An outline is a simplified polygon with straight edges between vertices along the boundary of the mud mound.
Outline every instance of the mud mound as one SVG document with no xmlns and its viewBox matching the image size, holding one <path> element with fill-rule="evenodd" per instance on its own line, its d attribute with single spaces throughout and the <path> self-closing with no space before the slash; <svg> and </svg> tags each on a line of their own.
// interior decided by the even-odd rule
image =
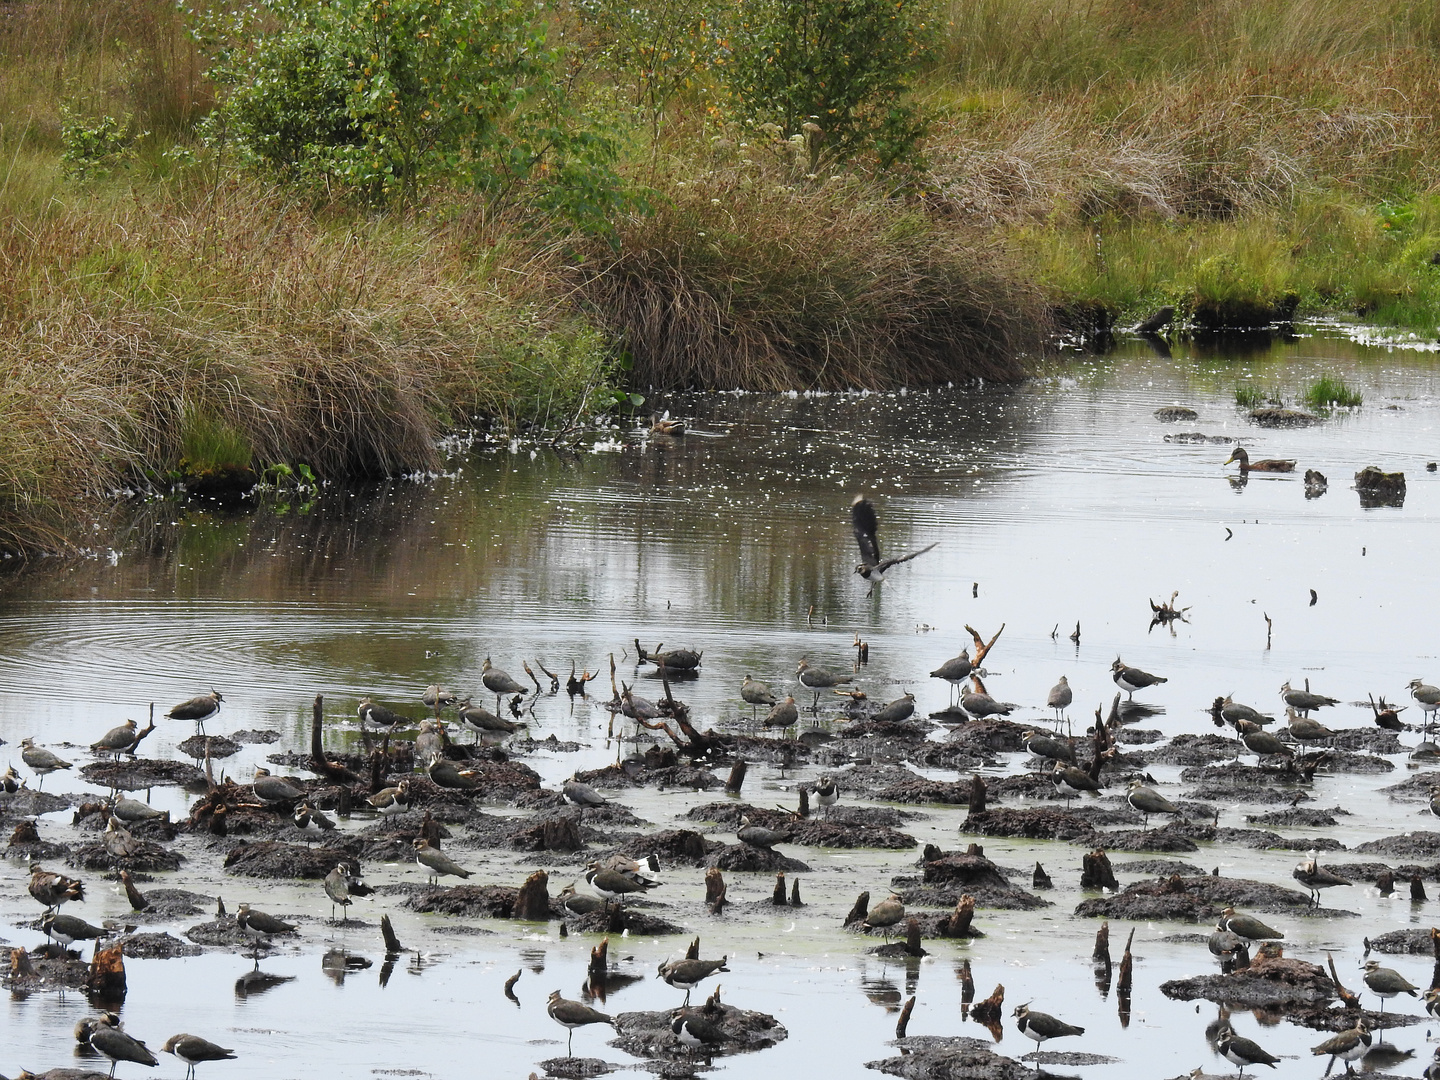
<svg viewBox="0 0 1440 1080">
<path fill-rule="evenodd" d="M 123 944 L 125 958 L 148 959 L 167 959 L 200 955 L 202 951 L 198 945 L 181 941 L 167 933 L 136 933 L 120 938 L 117 943 Z"/>
<path fill-rule="evenodd" d="M 322 879 L 340 863 L 344 863 L 357 873 L 359 869 L 359 861 L 345 849 L 336 847 L 315 847 L 272 841 L 262 841 L 254 843 L 243 843 L 229 852 L 224 861 L 224 868 L 230 872 L 250 877 L 276 878 Z"/>
<path fill-rule="evenodd" d="M 1098 843 L 1099 835 L 1091 825 L 1073 814 L 1046 808 L 1023 809 L 993 808 L 978 814 L 970 814 L 960 828 L 960 832 L 993 836 L 1064 840 L 1089 844 Z"/>
<path fill-rule="evenodd" d="M 1334 985 L 1322 967 L 1302 961 L 1283 957 L 1273 959 L 1258 955 L 1249 967 L 1229 974 L 1199 976 L 1163 982 L 1160 989 L 1167 997 L 1187 1001 L 1199 998 L 1242 1008 L 1282 1008 L 1293 1003 L 1306 1004 L 1326 1003 L 1336 996 Z"/>
<path fill-rule="evenodd" d="M 79 771 L 87 781 L 117 790 L 132 791 L 161 786 L 200 786 L 205 784 L 203 771 L 196 766 L 176 761 L 148 759 L 137 759 L 130 761 L 98 761 L 85 766 Z"/>
<path fill-rule="evenodd" d="M 714 1026 L 723 1040 L 715 1051 L 717 1056 L 756 1051 L 773 1045 L 788 1037 L 788 1031 L 770 1014 L 738 1009 L 727 1005 L 707 1006 L 691 1006 L 688 1012 Z M 675 1056 L 688 1057 L 689 1052 L 670 1029 L 672 1010 L 656 1012 L 632 1012 L 618 1014 L 614 1019 L 618 1036 L 608 1044 L 636 1056 L 650 1058 Z"/>
<path fill-rule="evenodd" d="M 1035 1074 L 1028 1066 L 997 1054 L 983 1041 L 965 1037 L 916 1036 L 892 1042 L 903 1051 L 901 1056 L 866 1062 L 867 1068 L 908 1080 L 1030 1080 Z"/>
<path fill-rule="evenodd" d="M 517 887 L 460 885 L 448 888 L 430 888 L 407 897 L 402 905 L 417 912 L 474 918 L 511 918 L 519 891 Z"/>
<path fill-rule="evenodd" d="M 741 843 L 733 845 L 722 845 L 721 850 L 713 852 L 706 858 L 705 865 L 727 871 L 746 872 L 767 872 L 808 873 L 811 869 L 807 864 L 786 856 L 777 851 Z"/>
<path fill-rule="evenodd" d="M 968 805 L 970 786 L 969 782 L 952 782 L 934 781 L 915 776 L 876 790 L 872 797 L 881 801 L 914 804 Z"/>
<path fill-rule="evenodd" d="M 1101 917 L 1139 921 L 1153 918 L 1192 922 L 1213 921 L 1225 907 L 1232 906 L 1251 912 L 1297 913 L 1309 909 L 1309 895 L 1294 890 L 1255 881 L 1202 875 L 1188 876 L 1173 875 L 1162 880 L 1133 883 L 1116 895 L 1087 899 L 1077 906 L 1075 915 L 1085 917 Z"/>
<path fill-rule="evenodd" d="M 123 857 L 113 855 L 101 844 L 86 845 L 75 850 L 67 861 L 76 868 L 91 871 L 107 871 L 123 869 L 140 872 L 174 871 L 179 869 L 183 856 L 146 840 L 138 844 L 135 853 Z"/>
<path fill-rule="evenodd" d="M 1391 836 L 1358 845 L 1353 851 L 1357 854 L 1379 855 L 1388 858 L 1415 858 L 1434 859 L 1440 856 L 1440 833 L 1423 831 L 1419 831 L 1410 834 Z"/>
</svg>

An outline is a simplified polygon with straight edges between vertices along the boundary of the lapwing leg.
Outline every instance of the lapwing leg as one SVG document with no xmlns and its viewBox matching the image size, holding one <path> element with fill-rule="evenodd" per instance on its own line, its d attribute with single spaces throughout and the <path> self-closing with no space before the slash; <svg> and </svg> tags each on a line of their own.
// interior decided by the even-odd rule
<svg viewBox="0 0 1440 1080">
<path fill-rule="evenodd" d="M 568 1029 L 567 1044 L 567 1056 L 573 1057 L 573 1029 Z"/>
<path fill-rule="evenodd" d="M 688 1006 L 689 999 L 692 988 L 686 989 L 685 998 L 682 1004 L 682 1008 Z"/>
</svg>

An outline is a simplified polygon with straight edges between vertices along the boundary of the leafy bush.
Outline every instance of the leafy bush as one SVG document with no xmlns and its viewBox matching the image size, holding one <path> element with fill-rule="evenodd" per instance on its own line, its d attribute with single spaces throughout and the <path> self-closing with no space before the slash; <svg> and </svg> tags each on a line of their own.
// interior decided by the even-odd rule
<svg viewBox="0 0 1440 1080">
<path fill-rule="evenodd" d="M 808 148 L 808 169 L 813 175 L 829 164 L 871 154 L 880 168 L 919 163 L 919 147 L 928 123 L 907 96 L 933 51 L 936 23 L 929 0 L 739 0 L 727 35 L 730 51 L 719 71 L 741 115 L 757 124 L 774 123 L 788 136 L 803 135 Z"/>
<path fill-rule="evenodd" d="M 480 194 L 491 208 L 529 198 L 543 211 L 560 213 L 585 229 L 599 231 L 622 200 L 619 181 L 611 169 L 617 146 L 576 114 L 559 74 L 559 54 L 549 47 L 538 9 L 526 0 L 485 0 L 470 4 L 440 0 L 266 0 L 237 14 L 196 18 L 197 33 L 213 59 L 209 73 L 223 89 L 222 105 L 208 125 L 211 139 L 232 141 L 250 163 L 288 179 L 355 194 L 372 203 L 414 203 L 423 189 L 438 184 L 457 185 Z"/>
<path fill-rule="evenodd" d="M 129 120 L 118 120 L 108 115 L 92 120 L 79 116 L 63 107 L 61 112 L 62 164 L 65 175 L 72 179 L 83 180 L 107 175 L 131 155 L 134 141 L 148 133 L 131 134 Z"/>
</svg>

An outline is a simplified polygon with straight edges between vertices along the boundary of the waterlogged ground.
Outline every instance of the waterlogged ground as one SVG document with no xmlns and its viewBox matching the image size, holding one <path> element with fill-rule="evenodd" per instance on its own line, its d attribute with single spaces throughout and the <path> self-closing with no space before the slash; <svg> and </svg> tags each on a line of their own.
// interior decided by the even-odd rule
<svg viewBox="0 0 1440 1080">
<path fill-rule="evenodd" d="M 1369 726 L 1368 693 L 1403 702 L 1409 679 L 1440 681 L 1435 557 L 1440 490 L 1440 372 L 1433 354 L 1309 336 L 1243 355 L 1190 346 L 1163 360 L 1137 341 L 1104 358 L 1057 365 L 1026 386 L 858 396 L 709 396 L 668 401 L 697 431 L 682 439 L 646 439 L 627 429 L 569 453 L 482 445 L 456 455 L 452 473 L 233 515 L 141 506 L 128 533 L 98 539 L 96 559 L 36 568 L 3 584 L 0 608 L 0 761 L 19 763 L 18 741 L 29 735 L 81 766 L 106 729 L 214 686 L 227 701 L 211 732 L 275 729 L 279 745 L 248 745 L 222 767 L 243 781 L 273 751 L 305 749 L 312 698 L 324 694 L 332 748 L 355 744 L 354 704 L 362 694 L 403 705 L 437 679 L 478 695 L 485 656 L 519 676 L 522 660 L 605 671 L 589 701 L 544 695 L 533 702 L 532 734 L 580 742 L 580 751 L 526 756 L 549 785 L 633 751 L 606 737 L 609 655 L 627 682 L 635 676 L 633 640 L 704 649 L 703 675 L 677 689 L 705 728 L 747 724 L 737 687 L 746 673 L 789 687 L 799 659 L 848 668 L 858 633 L 871 657 L 855 680 L 875 701 L 915 692 L 922 713 L 944 708 L 948 689 L 926 673 L 971 641 L 965 625 L 1002 637 L 987 663 L 991 694 L 1021 705 L 1012 718 L 1043 723 L 1046 691 L 1064 673 L 1074 688 L 1077 731 L 1114 696 L 1108 667 L 1117 655 L 1170 681 L 1140 696 L 1164 710 L 1139 725 L 1169 737 L 1215 731 L 1204 709 L 1220 694 L 1277 712 L 1280 682 L 1304 680 L 1347 703 L 1321 717 L 1331 727 Z M 1111 1057 L 1112 1063 L 1047 1065 L 1050 1074 L 1143 1079 L 1235 1071 L 1204 1039 L 1216 1007 L 1167 1000 L 1161 981 L 1217 970 L 1203 943 L 1171 938 L 1209 927 L 1161 922 L 1135 923 L 1135 988 L 1127 1021 L 1089 970 L 1096 921 L 1074 917 L 1082 846 L 986 838 L 984 851 L 1026 887 L 1037 860 L 1056 883 L 1039 911 L 977 911 L 980 940 L 927 942 L 923 961 L 881 961 L 838 925 L 860 889 L 882 898 L 895 874 L 914 874 L 920 853 L 780 847 L 812 868 L 799 876 L 805 908 L 769 909 L 771 875 L 727 874 L 733 906 L 718 920 L 703 912 L 702 870 L 672 869 L 651 902 L 732 968 L 718 979 L 725 1002 L 774 1014 L 790 1037 L 759 1054 L 716 1060 L 715 1070 L 743 1076 L 869 1075 L 862 1063 L 889 1056 L 899 1005 L 917 996 L 909 1034 L 988 1034 L 961 1016 L 958 964 L 968 958 L 979 998 L 1003 983 L 1007 1024 L 996 1051 L 1015 1058 L 1034 1049 L 1007 1017 L 1024 1000 L 1088 1030 L 1051 1048 Z M 565 1033 L 543 1011 L 550 990 L 579 998 L 592 938 L 558 936 L 558 926 L 413 915 L 391 894 L 356 903 L 352 925 L 332 928 L 319 884 L 271 884 L 225 874 L 197 838 L 179 845 L 190 861 L 141 888 L 177 887 L 299 919 L 303 933 L 260 963 L 289 982 L 236 986 L 253 962 L 221 949 L 190 958 L 128 962 L 127 1029 L 156 1047 L 181 1030 L 236 1048 L 238 1060 L 202 1067 L 210 1077 L 526 1075 L 565 1050 Z M 1324 901 L 1357 917 L 1268 919 L 1286 930 L 1287 953 L 1322 963 L 1330 950 L 1348 986 L 1359 987 L 1363 937 L 1440 923 L 1440 882 L 1422 904 L 1357 884 Z M 1391 772 L 1319 774 L 1307 806 L 1348 810 L 1335 828 L 1275 831 L 1358 843 L 1435 826 L 1420 800 L 1396 801 L 1381 790 L 1413 774 L 1406 754 L 1390 754 Z M 76 1065 L 70 1028 L 89 1006 L 77 993 L 11 995 L 0 1023 L 0 1073 Z M 1237 383 L 1295 392 L 1322 372 L 1361 388 L 1366 403 L 1307 429 L 1261 430 L 1233 405 Z M 683 995 L 652 976 L 658 961 L 683 952 L 689 936 L 610 943 L 635 981 L 594 1003 L 610 1012 L 674 1008 Z M 861 489 L 877 503 L 885 552 L 938 544 L 865 598 L 846 510 Z M 1299 474 L 1232 484 L 1228 444 L 1165 441 L 1180 431 L 1243 440 L 1254 457 L 1290 457 L 1330 478 L 1328 494 L 1307 500 Z M 1320 1076 L 1319 1032 L 1239 1012 L 1234 1027 L 1282 1058 L 1279 1073 Z M 446 846 L 482 883 L 517 884 L 536 866 L 550 867 L 552 894 L 576 872 L 538 856 L 467 849 L 462 836 Z M 1298 853 L 1204 844 L 1188 863 L 1287 886 Z M 23 862 L 0 863 L 0 935 L 10 946 L 40 944 Z M 618 799 L 659 830 L 719 794 L 636 789 Z M 963 849 L 964 808 L 923 807 L 903 828 L 921 844 Z M 1404 507 L 1363 508 L 1350 478 L 1366 464 L 1407 474 Z M 795 804 L 794 784 L 815 774 L 753 766 L 743 796 L 759 806 Z M 85 873 L 89 900 L 66 911 L 124 924 L 130 909 L 116 883 Z M 1386 1033 L 1411 1058 L 1385 1069 L 1419 1076 L 1433 1049 L 1428 1021 Z M 1148 630 L 1149 604 L 1177 590 L 1190 622 Z M 593 1027 L 575 1033 L 576 1054 L 635 1064 Z M 385 911 L 410 949 L 387 973 L 376 923 Z M 414 864 L 366 864 L 367 881 L 381 886 L 422 880 Z M 166 758 L 193 729 L 164 720 L 143 751 Z M 68 809 L 40 819 L 43 840 L 76 843 Z M 1428 987 L 1430 959 L 1395 955 L 1384 962 Z M 181 817 L 192 796 L 159 787 L 139 795 Z M 373 962 L 340 978 L 323 956 L 338 948 Z M 1184 797 L 1178 766 L 1149 768 L 1164 795 Z M 98 794 L 73 772 L 47 778 L 45 791 Z M 1266 805 L 1221 804 L 1220 825 L 1238 827 Z M 1161 424 L 1153 411 L 1174 404 L 1197 409 L 1196 421 Z M 1146 856 L 1114 855 L 1122 884 L 1148 875 L 1123 868 Z M 182 934 L 209 913 L 147 928 Z M 155 1075 L 181 1075 L 184 1065 L 166 1056 Z M 1132 924 L 1113 924 L 1116 958 Z M 1377 861 L 1337 851 L 1330 865 Z M 1023 770 L 1017 753 L 989 773 Z M 518 970 L 515 1005 L 501 987 Z M 1386 1007 L 1421 1014 L 1405 997 Z"/>
</svg>

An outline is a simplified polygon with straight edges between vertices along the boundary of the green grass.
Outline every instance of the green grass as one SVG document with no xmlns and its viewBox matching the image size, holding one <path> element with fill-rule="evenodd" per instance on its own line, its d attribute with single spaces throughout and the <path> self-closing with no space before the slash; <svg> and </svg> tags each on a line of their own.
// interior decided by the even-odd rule
<svg viewBox="0 0 1440 1080">
<path fill-rule="evenodd" d="M 1351 387 L 1341 378 L 1328 375 L 1324 375 L 1308 385 L 1302 394 L 1301 399 L 1314 410 L 1321 410 L 1334 407 L 1359 407 L 1363 402 L 1363 394 L 1358 390 Z"/>
</svg>

